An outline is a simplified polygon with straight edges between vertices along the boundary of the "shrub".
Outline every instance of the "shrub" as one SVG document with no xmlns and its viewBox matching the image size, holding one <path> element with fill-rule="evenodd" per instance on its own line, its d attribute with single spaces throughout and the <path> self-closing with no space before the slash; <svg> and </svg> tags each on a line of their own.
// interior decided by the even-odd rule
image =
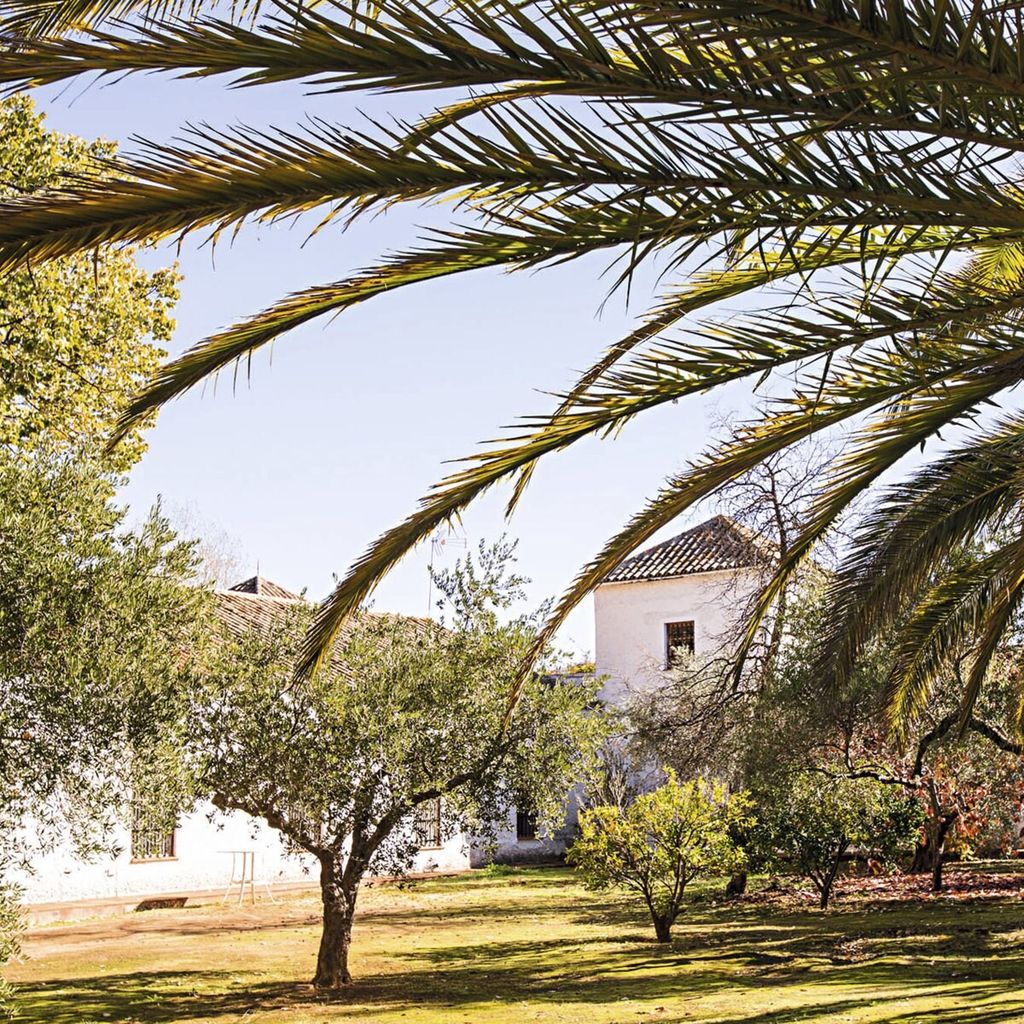
<svg viewBox="0 0 1024 1024">
<path fill-rule="evenodd" d="M 664 785 L 639 797 L 626 808 L 604 804 L 580 813 L 580 835 L 569 853 L 569 862 L 577 868 L 588 888 L 598 890 L 616 887 L 635 893 L 643 900 L 651 916 L 658 942 L 670 942 L 672 926 L 682 908 L 686 889 L 696 876 L 731 873 L 743 865 L 744 856 L 731 834 L 748 820 L 749 801 L 745 794 L 728 795 L 724 787 L 701 780 L 681 783 L 670 769 Z"/>
<path fill-rule="evenodd" d="M 919 806 L 902 788 L 884 784 L 869 778 L 837 778 L 814 772 L 800 772 L 788 776 L 783 783 L 758 800 L 757 845 L 766 862 L 780 866 L 795 866 L 802 875 L 811 879 L 819 893 L 821 909 L 827 908 L 841 861 L 853 847 L 858 847 L 885 862 L 890 862 L 911 844 L 919 829 L 921 816 Z"/>
</svg>

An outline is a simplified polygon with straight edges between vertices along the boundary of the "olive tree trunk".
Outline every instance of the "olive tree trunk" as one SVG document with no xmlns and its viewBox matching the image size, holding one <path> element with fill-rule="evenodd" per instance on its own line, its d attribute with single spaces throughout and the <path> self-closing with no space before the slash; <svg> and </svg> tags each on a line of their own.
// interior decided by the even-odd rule
<svg viewBox="0 0 1024 1024">
<path fill-rule="evenodd" d="M 671 930 L 673 922 L 669 916 L 655 913 L 652 912 L 652 918 L 655 930 L 657 942 L 662 943 L 671 943 Z"/>
<path fill-rule="evenodd" d="M 820 895 L 819 905 L 821 910 L 826 910 L 829 904 L 834 884 L 843 858 L 849 846 L 847 841 L 843 839 L 837 847 L 831 862 L 823 873 L 818 877 L 818 884 Z"/>
<path fill-rule="evenodd" d="M 316 975 L 313 980 L 314 986 L 324 989 L 336 989 L 348 984 L 352 981 L 348 965 L 348 956 L 359 881 L 360 876 L 350 877 L 352 873 L 345 871 L 341 858 L 327 851 L 319 856 L 321 867 L 321 891 L 323 907 L 323 922 L 321 939 L 317 959 Z"/>
</svg>

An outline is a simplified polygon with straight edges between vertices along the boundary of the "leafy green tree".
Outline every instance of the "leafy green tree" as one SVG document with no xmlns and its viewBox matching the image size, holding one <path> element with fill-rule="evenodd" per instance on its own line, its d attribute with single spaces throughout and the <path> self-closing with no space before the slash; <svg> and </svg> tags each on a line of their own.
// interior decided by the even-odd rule
<svg viewBox="0 0 1024 1024">
<path fill-rule="evenodd" d="M 173 268 L 147 272 L 138 266 L 132 248 L 100 247 L 4 274 L 0 279 L 0 445 L 24 451 L 39 447 L 77 449 L 90 444 L 97 452 L 129 398 L 156 369 L 165 353 L 157 346 L 170 340 L 174 325 L 169 313 L 177 297 L 177 273 Z M 17 96 L 0 100 L 0 200 L 61 188 L 85 176 L 102 177 L 115 149 L 109 142 L 92 142 L 46 130 L 29 97 Z M 114 469 L 125 469 L 137 460 L 145 448 L 137 428 L 112 460 Z"/>
<path fill-rule="evenodd" d="M 4 966 L 20 953 L 20 936 L 23 925 L 21 918 L 19 898 L 21 891 L 15 886 L 0 882 L 0 967 Z M 0 1018 L 11 1019 L 15 1017 L 12 988 L 5 978 L 0 978 Z"/>
<path fill-rule="evenodd" d="M 611 887 L 628 890 L 641 898 L 652 918 L 658 943 L 671 942 L 671 929 L 684 905 L 686 889 L 695 878 L 708 875 L 729 875 L 742 867 L 746 857 L 734 841 L 733 833 L 749 824 L 749 801 L 743 793 L 728 794 L 723 785 L 699 780 L 681 783 L 671 769 L 663 786 L 639 796 L 629 806 L 601 805 L 581 811 L 579 822 L 580 833 L 569 853 L 569 861 L 577 867 L 588 887 L 599 891 Z"/>
<path fill-rule="evenodd" d="M 605 730 L 602 714 L 592 707 L 594 685 L 546 685 L 539 676 L 530 679 L 513 716 L 508 721 L 510 683 L 519 660 L 531 646 L 537 624 L 532 616 L 503 620 L 499 613 L 520 595 L 519 581 L 506 571 L 510 548 L 481 549 L 479 564 L 465 564 L 436 580 L 453 620 L 448 628 L 423 620 L 362 613 L 336 647 L 331 662 L 312 679 L 295 680 L 291 669 L 312 610 L 299 605 L 266 631 L 244 633 L 220 648 L 219 660 L 189 717 L 191 761 L 199 792 L 208 793 L 218 808 L 243 810 L 280 831 L 289 847 L 312 854 L 319 863 L 323 924 L 314 985 L 331 989 L 351 981 L 348 957 L 359 885 L 367 871 L 395 873 L 407 868 L 419 844 L 415 824 L 417 810 L 430 807 L 444 839 L 466 830 L 486 837 L 525 797 L 550 829 L 563 823 L 568 792 L 592 771 Z"/>
<path fill-rule="evenodd" d="M 757 842 L 763 857 L 781 867 L 795 867 L 812 881 L 819 893 L 821 910 L 827 908 L 838 872 L 844 858 L 855 846 L 887 862 L 909 851 L 920 827 L 922 816 L 919 804 L 903 791 L 869 778 L 832 777 L 824 773 L 804 772 L 787 777 L 772 793 L 757 794 Z"/>
<path fill-rule="evenodd" d="M 125 528 L 125 511 L 110 503 L 111 478 L 65 456 L 26 461 L 4 454 L 0 459 L 0 730 L 3 737 L 0 794 L 3 833 L 31 818 L 38 841 L 71 822 L 81 847 L 88 848 L 103 832 L 130 780 L 132 747 L 159 743 L 181 706 L 176 700 L 190 670 L 188 655 L 202 642 L 207 594 L 189 585 L 196 565 L 191 544 L 178 541 L 156 509 L 138 529 Z"/>
<path fill-rule="evenodd" d="M 972 703 L 1008 619 L 1024 596 L 1024 540 L 1019 529 L 970 574 L 956 574 L 933 590 L 922 586 L 936 560 L 1016 510 L 1024 421 L 1016 411 L 996 423 L 977 416 L 1021 382 L 1024 348 L 1017 322 L 1024 299 L 1024 211 L 1020 188 L 1024 30 L 1004 5 L 955 0 L 651 1 L 635 7 L 604 0 L 380 2 L 308 10 L 276 0 L 192 18 L 199 5 L 170 2 L 3 0 L 0 21 L 22 36 L 0 56 L 0 81 L 33 87 L 84 75 L 159 71 L 225 78 L 254 89 L 297 80 L 328 89 L 424 96 L 425 118 L 409 125 L 385 119 L 360 131 L 322 120 L 307 128 L 199 130 L 175 146 L 153 146 L 117 165 L 114 181 L 83 181 L 54 194 L 4 203 L 0 220 L 0 268 L 37 264 L 111 242 L 136 242 L 317 212 L 324 230 L 396 204 L 448 199 L 458 214 L 447 230 L 386 255 L 367 271 L 300 291 L 208 339 L 164 368 L 122 423 L 122 427 L 298 325 L 414 283 L 484 268 L 544 267 L 602 251 L 616 265 L 618 285 L 637 284 L 636 270 L 660 257 L 668 282 L 639 326 L 596 359 L 549 416 L 534 417 L 457 468 L 406 521 L 383 534 L 347 574 L 319 618 L 303 658 L 306 668 L 322 659 L 337 631 L 402 555 L 498 481 L 514 481 L 516 502 L 538 459 L 592 435 L 608 436 L 641 412 L 739 380 L 769 386 L 775 401 L 718 447 L 669 479 L 584 568 L 554 611 L 542 644 L 574 605 L 623 557 L 690 506 L 775 453 L 845 423 L 848 441 L 758 606 L 761 615 L 837 516 L 903 459 L 953 424 L 977 423 L 880 500 L 845 557 L 833 591 L 822 673 L 842 680 L 865 641 L 915 607 L 907 627 L 908 681 L 895 706 L 905 712 L 935 677 L 932 655 L 970 624 L 974 653 L 963 696 Z M 751 314 L 692 316 L 742 295 Z"/>
<path fill-rule="evenodd" d="M 111 504 L 112 478 L 66 456 L 24 458 L 0 449 L 0 864 L 0 882 L 7 893 L 13 867 L 30 868 L 32 856 L 59 840 L 69 840 L 83 857 L 110 848 L 112 824 L 124 816 L 138 770 L 136 759 L 141 751 L 160 748 L 179 723 L 194 654 L 203 648 L 207 594 L 191 585 L 195 562 L 192 546 L 178 541 L 156 509 L 138 529 L 126 529 L 123 511 Z M 8 914 L 0 914 L 0 953 L 9 954 L 15 937 L 4 928 Z"/>
</svg>

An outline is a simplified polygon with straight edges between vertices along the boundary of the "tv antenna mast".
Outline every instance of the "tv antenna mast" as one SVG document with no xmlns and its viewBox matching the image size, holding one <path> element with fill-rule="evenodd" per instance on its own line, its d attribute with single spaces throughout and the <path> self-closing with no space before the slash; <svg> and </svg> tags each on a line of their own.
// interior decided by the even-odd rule
<svg viewBox="0 0 1024 1024">
<path fill-rule="evenodd" d="M 434 568 L 435 560 L 443 559 L 451 550 L 466 551 L 468 544 L 465 532 L 449 523 L 435 531 L 430 540 L 430 556 L 428 566 L 428 588 L 427 617 L 431 616 L 432 609 Z"/>
</svg>

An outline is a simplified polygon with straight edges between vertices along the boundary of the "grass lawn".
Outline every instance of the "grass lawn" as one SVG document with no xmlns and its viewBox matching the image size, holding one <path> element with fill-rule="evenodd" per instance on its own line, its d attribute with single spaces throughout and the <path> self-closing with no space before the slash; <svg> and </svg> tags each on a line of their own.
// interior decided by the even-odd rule
<svg viewBox="0 0 1024 1024">
<path fill-rule="evenodd" d="M 678 925 L 673 947 L 658 948 L 645 917 L 619 898 L 589 894 L 562 870 L 525 870 L 503 877 L 482 874 L 368 888 L 362 895 L 351 965 L 357 981 L 346 993 L 326 1000 L 301 983 L 312 976 L 319 909 L 314 897 L 301 896 L 248 908 L 210 906 L 39 928 L 26 936 L 27 961 L 8 972 L 19 989 L 21 1020 L 33 1024 L 91 1024 L 95 1022 L 212 1022 L 220 1024 L 331 1024 L 350 1021 L 413 1024 L 529 1024 L 533 1022 L 696 1022 L 737 1023 L 860 1022 L 989 1024 L 1024 1020 L 1024 876 L 1007 876 L 1001 888 L 931 900 L 918 898 L 916 878 L 894 898 L 875 882 L 860 884 L 823 915 L 793 896 L 756 894 L 738 904 L 699 902 Z M 955 887 L 967 874 L 949 872 Z"/>
</svg>

